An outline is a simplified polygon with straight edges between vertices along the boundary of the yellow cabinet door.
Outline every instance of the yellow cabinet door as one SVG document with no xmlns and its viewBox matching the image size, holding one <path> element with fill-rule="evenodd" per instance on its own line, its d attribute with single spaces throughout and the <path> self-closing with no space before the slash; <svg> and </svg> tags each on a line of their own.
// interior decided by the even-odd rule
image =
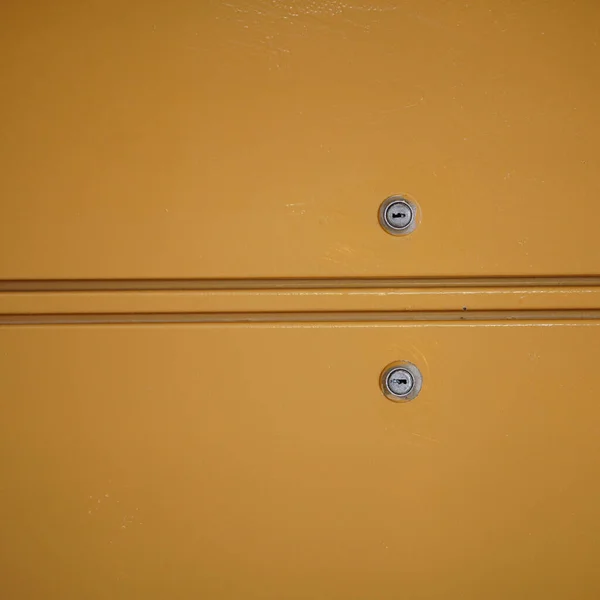
<svg viewBox="0 0 600 600">
<path fill-rule="evenodd" d="M 90 0 L 3 0 L 0 7 L 0 279 L 43 279 L 374 277 L 600 275 L 598 236 L 600 181 L 598 158 L 600 84 L 599 3 L 594 1 L 448 0 L 241 0 L 230 2 L 215 0 Z M 420 206 L 421 222 L 412 234 L 401 239 L 385 234 L 377 222 L 378 206 L 387 196 L 408 193 Z"/>
<path fill-rule="evenodd" d="M 0 431 L 2 532 L 0 546 L 1 595 L 12 600 L 169 598 L 428 599 L 593 599 L 600 597 L 598 558 L 600 547 L 600 422 L 599 321 L 557 319 L 513 322 L 325 323 L 21 326 L 0 327 Z M 419 396 L 410 403 L 389 402 L 378 387 L 382 368 L 396 360 L 409 360 L 421 369 L 424 384 Z"/>
</svg>

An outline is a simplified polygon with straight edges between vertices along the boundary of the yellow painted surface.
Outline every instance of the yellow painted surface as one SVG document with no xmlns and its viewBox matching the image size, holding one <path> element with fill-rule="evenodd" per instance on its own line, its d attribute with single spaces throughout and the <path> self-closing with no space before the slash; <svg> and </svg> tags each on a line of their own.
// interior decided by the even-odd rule
<svg viewBox="0 0 600 600">
<path fill-rule="evenodd" d="M 118 0 L 4 0 L 0 8 L 0 278 L 279 277 L 565 275 L 600 274 L 598 239 L 600 179 L 597 144 L 599 134 L 600 4 L 593 0 L 496 0 L 471 2 L 439 0 L 200 0 Z M 409 193 L 420 205 L 423 220 L 415 233 L 401 239 L 383 234 L 377 222 L 378 204 L 393 193 Z"/>
<path fill-rule="evenodd" d="M 5 600 L 195 600 L 199 599 L 314 600 L 597 600 L 600 596 L 600 425 L 600 247 L 599 243 L 600 3 L 592 0 L 170 0 L 5 0 L 0 3 L 0 599 Z M 422 369 L 424 389 L 412 403 L 392 404 L 378 389 L 383 368 L 407 360 Z M 420 224 L 410 236 L 390 237 L 376 221 L 380 202 L 396 193 L 407 193 L 419 206 Z"/>
<path fill-rule="evenodd" d="M 597 599 L 600 594 L 597 559 L 600 548 L 599 489 L 600 431 L 599 323 L 513 324 L 256 326 L 0 327 L 2 406 L 0 433 L 2 524 L 0 576 L 5 599 L 271 598 L 568 599 Z M 395 404 L 383 397 L 377 383 L 380 371 L 395 359 L 409 360 L 420 367 L 425 381 L 421 395 L 411 403 Z"/>
</svg>

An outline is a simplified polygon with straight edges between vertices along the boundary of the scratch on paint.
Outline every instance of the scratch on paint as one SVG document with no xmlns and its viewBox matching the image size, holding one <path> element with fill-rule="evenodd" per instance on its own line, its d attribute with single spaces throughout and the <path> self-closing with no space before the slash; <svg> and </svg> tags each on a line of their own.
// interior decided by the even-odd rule
<svg viewBox="0 0 600 600">
<path fill-rule="evenodd" d="M 306 214 L 305 203 L 303 202 L 299 202 L 297 203 L 289 203 L 285 205 L 286 207 L 292 215 L 299 216 Z"/>
<path fill-rule="evenodd" d="M 380 2 L 361 2 L 355 3 L 336 0 L 243 0 L 238 2 L 223 2 L 221 6 L 232 14 L 233 21 L 239 23 L 243 29 L 268 32 L 259 43 L 268 46 L 272 52 L 289 54 L 290 50 L 278 40 L 291 34 L 296 35 L 304 35 L 311 30 L 321 30 L 325 27 L 332 32 L 334 26 L 340 22 L 354 26 L 369 33 L 372 25 L 378 22 L 381 15 L 397 9 L 396 1 L 392 0 L 380 0 Z"/>
</svg>

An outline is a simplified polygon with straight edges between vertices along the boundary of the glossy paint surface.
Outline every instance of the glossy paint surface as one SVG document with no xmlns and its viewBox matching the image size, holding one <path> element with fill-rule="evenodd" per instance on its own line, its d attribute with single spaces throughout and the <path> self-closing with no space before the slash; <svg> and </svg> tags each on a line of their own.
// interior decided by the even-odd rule
<svg viewBox="0 0 600 600">
<path fill-rule="evenodd" d="M 600 376 L 596 365 L 600 342 L 598 322 L 489 324 L 260 325 L 0 327 L 2 397 L 1 434 L 3 527 L 0 567 L 4 595 L 15 599 L 138 598 L 434 598 L 596 598 L 600 592 L 597 564 L 600 535 L 598 470 L 600 466 L 599 410 Z M 400 405 L 384 398 L 378 384 L 380 371 L 395 358 L 412 361 L 423 373 L 423 389 L 415 401 Z"/>
<path fill-rule="evenodd" d="M 7 0 L 0 7 L 0 68 L 3 92 L 0 98 L 0 277 L 5 279 L 128 278 L 575 275 L 600 274 L 598 238 L 600 178 L 598 155 L 600 88 L 599 4 L 591 0 L 501 0 L 482 2 L 427 0 L 339 0 L 132 1 Z M 423 218 L 415 233 L 398 239 L 382 232 L 376 214 L 386 196 L 407 193 L 419 204 Z"/>
<path fill-rule="evenodd" d="M 597 600 L 600 596 L 600 484 L 600 370 L 599 112 L 600 4 L 591 0 L 232 0 L 5 0 L 0 3 L 0 598 L 10 600 L 300 599 L 305 600 Z M 419 367 L 424 385 L 416 400 L 398 405 L 385 399 L 378 384 L 386 366 L 406 360 Z M 419 206 L 419 225 L 409 236 L 391 237 L 378 224 L 379 205 L 392 194 L 405 194 Z"/>
</svg>

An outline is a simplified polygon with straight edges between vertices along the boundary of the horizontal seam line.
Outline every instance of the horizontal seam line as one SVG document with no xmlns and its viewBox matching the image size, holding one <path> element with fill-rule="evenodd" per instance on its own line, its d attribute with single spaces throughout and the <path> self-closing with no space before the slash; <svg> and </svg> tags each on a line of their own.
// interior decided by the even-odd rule
<svg viewBox="0 0 600 600">
<path fill-rule="evenodd" d="M 0 292 L 28 292 L 127 291 L 160 291 L 209 290 L 248 290 L 293 289 L 386 288 L 428 288 L 432 287 L 447 288 L 478 287 L 534 287 L 543 286 L 600 287 L 600 276 L 556 276 L 524 277 L 503 276 L 501 277 L 426 277 L 396 278 L 392 277 L 372 278 L 314 278 L 264 279 L 260 278 L 240 279 L 137 279 L 41 280 L 0 280 Z"/>
<path fill-rule="evenodd" d="M 53 324 L 95 324 L 192 323 L 315 322 L 329 322 L 352 321 L 358 322 L 379 321 L 411 322 L 418 321 L 452 321 L 459 322 L 488 321 L 549 320 L 600 320 L 600 310 L 585 310 L 573 309 L 556 310 L 540 309 L 542 310 L 456 311 L 389 311 L 285 312 L 251 313 L 234 312 L 230 313 L 114 313 L 26 314 L 0 315 L 0 325 Z"/>
</svg>

